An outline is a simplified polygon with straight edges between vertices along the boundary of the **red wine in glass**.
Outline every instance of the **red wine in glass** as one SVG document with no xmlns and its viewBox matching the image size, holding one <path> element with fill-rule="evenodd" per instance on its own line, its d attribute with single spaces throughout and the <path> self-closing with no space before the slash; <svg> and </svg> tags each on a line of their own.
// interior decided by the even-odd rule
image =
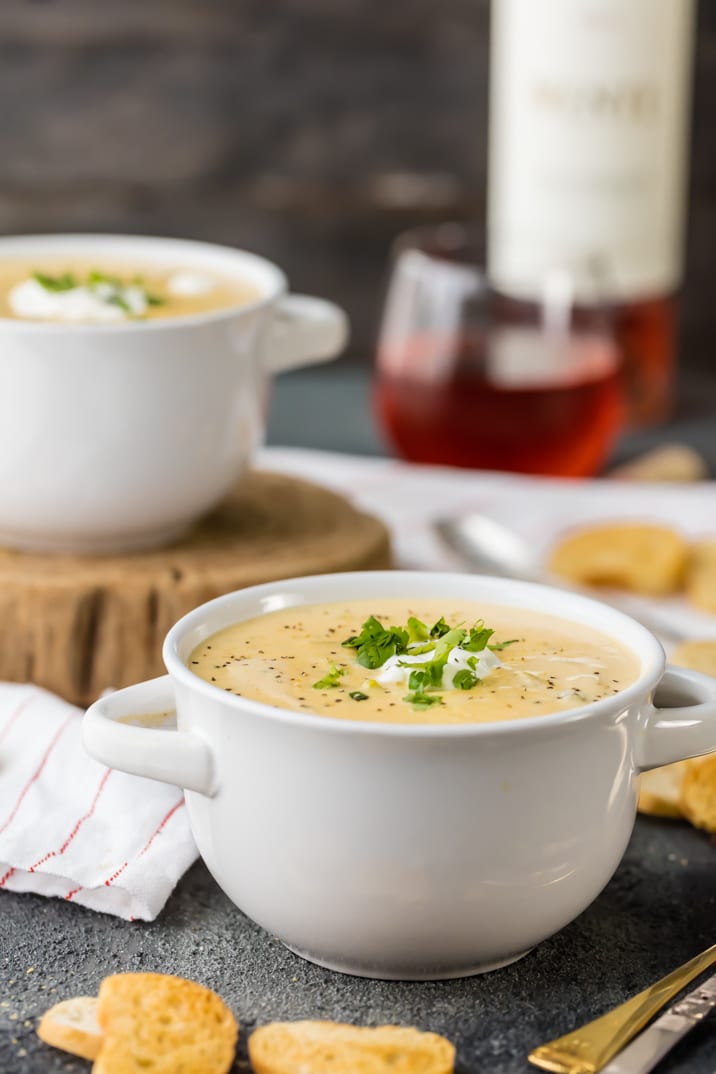
<svg viewBox="0 0 716 1074">
<path fill-rule="evenodd" d="M 379 353 L 374 402 L 383 428 L 399 456 L 412 461 L 461 467 L 574 477 L 595 474 L 605 462 L 625 419 L 618 347 L 610 337 L 595 332 L 574 333 L 555 341 L 539 328 L 507 328 L 487 334 L 463 332 L 452 336 L 417 335 L 398 343 L 385 341 Z"/>
<path fill-rule="evenodd" d="M 385 306 L 376 362 L 375 405 L 379 420 L 396 453 L 412 462 L 571 477 L 594 475 L 604 464 L 624 423 L 625 414 L 622 353 L 611 308 L 601 301 L 601 274 L 591 263 L 555 268 L 545 279 L 540 302 L 516 300 L 495 292 L 478 266 L 466 232 L 460 225 L 441 225 L 436 228 L 405 234 L 398 243 Z"/>
</svg>

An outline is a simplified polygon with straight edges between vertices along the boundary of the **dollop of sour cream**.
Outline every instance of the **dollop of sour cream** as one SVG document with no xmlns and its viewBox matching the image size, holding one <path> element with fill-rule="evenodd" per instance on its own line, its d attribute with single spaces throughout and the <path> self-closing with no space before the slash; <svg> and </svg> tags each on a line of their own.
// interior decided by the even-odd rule
<svg viewBox="0 0 716 1074">
<path fill-rule="evenodd" d="M 142 288 L 130 285 L 118 289 L 109 283 L 98 283 L 91 286 L 82 285 L 59 291 L 47 289 L 37 279 L 29 278 L 12 287 L 8 295 L 8 302 L 14 314 L 22 319 L 59 321 L 70 323 L 105 323 L 120 322 L 131 316 L 143 316 L 148 308 L 146 292 Z M 126 309 L 110 300 L 118 292 Z"/>
<path fill-rule="evenodd" d="M 470 670 L 480 681 L 501 665 L 501 659 L 491 650 L 486 648 L 477 654 L 468 651 L 456 645 L 449 652 L 446 664 L 443 669 L 441 687 L 448 690 L 453 687 L 455 676 L 462 670 Z M 374 675 L 375 680 L 380 684 L 395 683 L 407 684 L 412 671 L 434 660 L 434 651 L 428 652 L 412 656 L 408 654 L 398 654 L 390 657 Z"/>
<path fill-rule="evenodd" d="M 183 270 L 172 273 L 167 280 L 167 290 L 171 295 L 179 297 L 199 297 L 210 293 L 215 287 L 215 280 L 210 276 L 204 273 Z"/>
</svg>

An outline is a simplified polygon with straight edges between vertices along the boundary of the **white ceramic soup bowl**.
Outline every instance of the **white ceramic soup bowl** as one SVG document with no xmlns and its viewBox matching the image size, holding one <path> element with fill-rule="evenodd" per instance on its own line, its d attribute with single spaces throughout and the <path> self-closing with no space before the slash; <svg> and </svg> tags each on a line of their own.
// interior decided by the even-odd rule
<svg viewBox="0 0 716 1074">
<path fill-rule="evenodd" d="M 103 697 L 88 710 L 83 726 L 87 751 L 111 767 L 183 786 L 194 836 L 204 860 L 221 887 L 239 908 L 301 956 L 335 970 L 376 978 L 435 979 L 473 974 L 507 965 L 572 920 L 591 903 L 612 876 L 625 850 L 635 819 L 639 771 L 716 749 L 716 679 L 664 665 L 663 648 L 645 628 L 616 610 L 583 596 L 537 585 L 487 577 L 415 572 L 361 572 L 277 582 L 223 596 L 189 613 L 168 633 L 163 650 L 168 675 Z M 185 665 L 192 650 L 212 633 L 238 621 L 294 605 L 363 599 L 395 598 L 485 602 L 550 613 L 604 631 L 636 654 L 641 668 L 638 680 L 618 694 L 568 712 L 494 724 L 431 726 L 360 723 L 282 710 L 227 693 L 195 676 Z M 147 729 L 120 721 L 132 716 L 176 709 L 178 731 Z M 660 707 L 651 700 L 658 685 Z"/>
<path fill-rule="evenodd" d="M 0 318 L 0 544 L 42 551 L 117 552 L 163 544 L 179 536 L 193 521 L 217 504 L 244 470 L 263 435 L 267 377 L 282 370 L 329 359 L 345 346 L 348 320 L 338 307 L 321 299 L 287 294 L 287 279 L 275 265 L 250 253 L 205 243 L 162 238 L 60 235 L 0 238 L 0 263 L 15 259 L 43 266 L 43 259 L 95 260 L 98 266 L 116 261 L 162 268 L 186 268 L 215 273 L 253 285 L 259 297 L 243 305 L 188 317 L 98 325 L 42 323 Z"/>
</svg>

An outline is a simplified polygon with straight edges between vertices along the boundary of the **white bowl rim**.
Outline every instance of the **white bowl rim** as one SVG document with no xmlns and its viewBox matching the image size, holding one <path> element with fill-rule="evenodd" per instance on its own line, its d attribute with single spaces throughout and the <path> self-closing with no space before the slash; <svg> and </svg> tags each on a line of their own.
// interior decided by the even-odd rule
<svg viewBox="0 0 716 1074">
<path fill-rule="evenodd" d="M 24 234 L 0 236 L 0 258 L 9 256 L 26 257 L 22 247 L 58 247 L 58 252 L 65 248 L 74 246 L 77 254 L 84 246 L 89 253 L 93 247 L 113 243 L 121 247 L 126 245 L 129 254 L 132 245 L 155 245 L 166 250 L 175 248 L 179 257 L 183 248 L 188 259 L 192 253 L 235 260 L 246 267 L 245 281 L 251 283 L 250 268 L 272 281 L 270 286 L 261 289 L 257 299 L 216 310 L 176 317 L 114 323 L 68 323 L 53 321 L 38 321 L 0 316 L 0 330 L 33 334 L 56 332 L 78 334 L 98 333 L 102 336 L 117 333 L 154 332 L 222 322 L 263 309 L 288 290 L 288 281 L 282 270 L 269 260 L 245 249 L 205 241 L 172 237 L 113 233 L 89 233 Z M 9 254 L 4 251 L 13 247 L 16 251 Z"/>
<path fill-rule="evenodd" d="M 186 687 L 214 701 L 221 699 L 229 708 L 276 722 L 337 734 L 352 734 L 416 738 L 494 736 L 535 734 L 592 719 L 612 709 L 617 700 L 622 711 L 649 696 L 662 677 L 666 661 L 663 647 L 650 631 L 629 616 L 597 599 L 541 584 L 483 575 L 451 572 L 386 570 L 346 572 L 284 579 L 235 591 L 206 602 L 185 615 L 168 632 L 161 652 L 169 675 Z M 286 709 L 227 692 L 203 679 L 191 671 L 179 654 L 179 646 L 184 636 L 205 618 L 236 602 L 273 596 L 290 587 L 294 592 L 301 587 L 333 582 L 339 591 L 342 581 L 363 578 L 368 596 L 372 584 L 379 593 L 379 583 L 387 578 L 404 580 L 407 586 L 414 585 L 413 596 L 426 581 L 459 580 L 473 584 L 503 585 L 511 590 L 544 597 L 558 593 L 586 611 L 606 610 L 617 625 L 620 621 L 642 640 L 641 653 L 632 645 L 619 641 L 643 662 L 639 678 L 619 692 L 597 701 L 561 712 L 506 721 L 460 724 L 397 724 L 336 718 Z M 306 600 L 306 605 L 342 600 L 339 593 L 318 601 Z M 207 631 L 206 638 L 221 628 L 215 627 Z M 569 620 L 569 616 L 548 612 L 556 617 Z M 481 599 L 466 594 L 465 601 Z M 591 625 L 587 619 L 573 621 Z M 593 626 L 607 635 L 609 631 Z M 239 613 L 235 621 L 243 621 Z M 492 603 L 501 604 L 498 597 Z M 260 617 L 255 614 L 244 618 Z"/>
</svg>

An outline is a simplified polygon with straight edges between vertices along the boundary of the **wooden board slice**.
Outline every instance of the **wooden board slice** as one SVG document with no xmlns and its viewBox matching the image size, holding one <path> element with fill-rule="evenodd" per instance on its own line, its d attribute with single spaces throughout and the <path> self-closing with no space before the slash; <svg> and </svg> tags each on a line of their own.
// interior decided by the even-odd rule
<svg viewBox="0 0 716 1074">
<path fill-rule="evenodd" d="M 227 592 L 269 581 L 318 573 L 390 567 L 389 533 L 380 521 L 360 512 L 336 493 L 288 476 L 257 472 L 247 477 L 216 511 L 202 521 L 185 540 L 169 548 L 122 556 L 92 557 L 38 555 L 0 549 L 0 618 L 3 643 L 0 647 L 0 680 L 35 682 L 79 705 L 87 705 L 106 688 L 119 688 L 163 673 L 161 646 L 165 633 L 182 615 L 201 603 Z"/>
</svg>

